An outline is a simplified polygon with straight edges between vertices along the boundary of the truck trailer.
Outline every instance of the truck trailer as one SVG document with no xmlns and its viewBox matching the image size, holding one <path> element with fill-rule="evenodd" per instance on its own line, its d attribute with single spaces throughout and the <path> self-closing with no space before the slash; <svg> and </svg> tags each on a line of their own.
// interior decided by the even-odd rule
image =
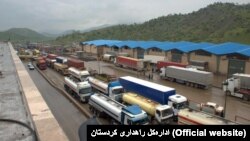
<svg viewBox="0 0 250 141">
<path fill-rule="evenodd" d="M 157 64 L 157 71 L 160 71 L 162 67 L 163 68 L 170 66 L 174 66 L 186 68 L 188 66 L 185 64 L 175 62 L 163 61 L 158 61 Z"/>
<path fill-rule="evenodd" d="M 142 110 L 139 106 L 135 105 L 130 106 L 126 106 L 116 101 L 105 95 L 96 93 L 96 94 L 91 95 L 89 101 L 89 105 L 90 111 L 92 111 L 95 115 L 100 116 L 103 114 L 107 115 L 110 117 L 113 124 L 132 125 L 144 125 L 148 124 L 148 118 L 146 112 Z"/>
<path fill-rule="evenodd" d="M 168 79 L 168 80 L 177 82 L 185 84 L 188 86 L 192 86 L 198 88 L 207 89 L 212 86 L 213 76 L 214 75 L 210 72 L 202 71 L 196 69 L 190 68 L 184 68 L 173 66 L 169 66 L 165 68 L 161 68 L 161 70 L 160 77 L 163 79 Z"/>
<path fill-rule="evenodd" d="M 250 75 L 248 74 L 243 74 L 237 73 L 232 75 L 234 76 L 228 79 L 223 82 L 223 91 L 226 93 L 224 94 L 230 95 L 241 98 L 248 101 L 249 99 L 250 101 Z"/>
<path fill-rule="evenodd" d="M 80 70 L 73 67 L 70 67 L 68 70 L 69 75 L 70 75 L 80 82 L 83 82 L 87 80 L 87 79 L 90 75 L 90 73 L 86 70 Z"/>
<path fill-rule="evenodd" d="M 123 76 L 125 77 L 120 77 L 119 80 L 120 83 L 126 91 L 135 93 L 141 95 L 145 97 L 153 100 L 163 105 L 168 104 L 168 97 L 176 94 L 176 90 L 173 88 L 168 87 L 158 84 L 147 81 L 133 77 L 129 76 Z"/>
<path fill-rule="evenodd" d="M 115 65 L 120 67 L 129 68 L 134 70 L 138 70 L 139 71 L 144 70 L 145 66 L 145 64 L 143 60 L 142 59 L 138 59 L 129 57 L 121 56 L 117 56 L 116 60 L 115 61 Z"/>
<path fill-rule="evenodd" d="M 68 67 L 73 67 L 78 69 L 79 70 L 84 70 L 85 69 L 84 62 L 84 61 L 76 59 L 70 58 L 68 58 L 67 63 Z"/>
<path fill-rule="evenodd" d="M 100 80 L 93 77 L 88 77 L 88 80 L 90 84 L 93 88 L 93 89 L 106 95 L 112 99 L 116 100 L 117 101 L 121 101 L 122 97 L 122 92 L 123 94 L 124 90 L 120 83 L 117 81 L 110 82 L 106 83 Z"/>
<path fill-rule="evenodd" d="M 87 81 L 83 82 L 76 82 L 68 77 L 65 77 L 64 80 L 64 87 L 66 91 L 74 97 L 78 98 L 81 102 L 86 102 L 84 103 L 88 102 L 89 98 L 92 93 L 92 89 L 90 84 Z"/>
<path fill-rule="evenodd" d="M 45 70 L 47 67 L 46 63 L 43 57 L 38 57 L 36 60 L 36 66 L 41 70 Z"/>
<path fill-rule="evenodd" d="M 172 107 L 168 105 L 162 105 L 156 102 L 144 97 L 137 94 L 128 92 L 129 93 L 123 93 L 122 97 L 122 101 L 127 104 L 134 105 L 139 105 L 148 115 L 151 122 L 151 123 L 166 124 L 170 124 L 174 122 L 174 113 Z"/>
<path fill-rule="evenodd" d="M 59 57 L 55 54 L 48 54 L 46 60 L 46 62 L 47 66 L 53 68 L 54 66 L 55 61 L 56 63 L 56 57 Z"/>
</svg>

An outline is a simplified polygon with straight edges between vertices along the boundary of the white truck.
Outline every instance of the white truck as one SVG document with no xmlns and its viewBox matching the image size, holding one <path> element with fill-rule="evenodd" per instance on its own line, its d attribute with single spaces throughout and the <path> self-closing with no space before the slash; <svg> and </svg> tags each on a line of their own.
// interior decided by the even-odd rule
<svg viewBox="0 0 250 141">
<path fill-rule="evenodd" d="M 91 111 L 98 117 L 99 117 L 103 114 L 105 114 L 112 118 L 111 119 L 111 120 L 113 124 L 131 125 L 144 125 L 148 124 L 148 118 L 146 112 L 142 110 L 139 106 L 135 105 L 130 106 L 126 106 L 114 100 L 109 97 L 105 96 L 106 95 L 96 93 L 96 94 L 91 95 L 89 101 L 89 105 L 90 111 Z"/>
<path fill-rule="evenodd" d="M 223 82 L 223 91 L 228 95 L 230 95 L 241 98 L 245 100 L 250 100 L 250 75 L 248 74 L 243 74 L 237 73 L 232 75 L 234 76 L 228 79 Z"/>
<path fill-rule="evenodd" d="M 75 78 L 80 82 L 86 81 L 87 79 L 90 75 L 90 73 L 86 70 L 79 70 L 73 67 L 71 67 L 68 69 L 68 73 Z"/>
<path fill-rule="evenodd" d="M 188 86 L 192 86 L 198 88 L 207 89 L 210 87 L 211 87 L 213 79 L 213 75 L 211 72 L 201 71 L 196 69 L 190 68 L 185 68 L 174 66 L 169 66 L 165 68 L 161 68 L 161 70 L 160 77 L 163 79 L 168 79 L 168 80 L 177 82 L 185 84 Z"/>
<path fill-rule="evenodd" d="M 64 87 L 66 91 L 74 97 L 78 98 L 81 102 L 86 102 L 84 103 L 88 102 L 88 100 L 90 96 L 92 93 L 92 88 L 91 86 L 87 81 L 83 82 L 77 82 L 73 80 L 68 77 L 64 77 Z"/>
<path fill-rule="evenodd" d="M 118 81 L 114 81 L 107 83 L 104 82 L 100 80 L 93 77 L 89 77 L 88 80 L 90 84 L 93 88 L 93 90 L 100 92 L 117 101 L 121 101 L 122 95 L 122 94 L 124 91 L 123 87 L 122 87 Z"/>
<path fill-rule="evenodd" d="M 129 93 L 123 93 L 122 100 L 125 104 L 134 105 L 138 105 L 146 112 L 147 112 L 149 119 L 150 122 L 154 124 L 154 123 L 163 124 L 169 124 L 173 123 L 174 119 L 174 112 L 171 106 L 167 105 L 161 105 L 161 104 L 144 97 L 137 94 L 128 92 Z"/>
</svg>

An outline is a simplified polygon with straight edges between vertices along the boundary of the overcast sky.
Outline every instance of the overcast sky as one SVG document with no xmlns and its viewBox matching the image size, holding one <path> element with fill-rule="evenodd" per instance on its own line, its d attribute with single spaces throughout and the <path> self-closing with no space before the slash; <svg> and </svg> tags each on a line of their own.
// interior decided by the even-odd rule
<svg viewBox="0 0 250 141">
<path fill-rule="evenodd" d="M 57 33 L 72 29 L 78 30 L 82 30 L 87 29 L 92 27 L 96 27 L 104 25 L 126 24 L 135 23 L 141 23 L 160 16 L 177 13 L 189 13 L 197 10 L 215 2 L 231 2 L 240 4 L 245 3 L 250 3 L 250 0 L 0 0 L 0 31 L 3 31 L 13 27 L 25 27 L 41 32 Z"/>
</svg>

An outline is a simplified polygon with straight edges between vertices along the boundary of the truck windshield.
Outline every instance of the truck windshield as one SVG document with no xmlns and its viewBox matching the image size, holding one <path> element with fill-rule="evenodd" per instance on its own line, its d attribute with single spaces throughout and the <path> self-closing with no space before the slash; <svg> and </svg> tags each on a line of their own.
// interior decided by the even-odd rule
<svg viewBox="0 0 250 141">
<path fill-rule="evenodd" d="M 144 125 L 148 123 L 148 118 L 146 116 L 146 118 L 134 121 L 131 121 L 130 124 L 133 125 Z"/>
<path fill-rule="evenodd" d="M 171 109 L 166 109 L 162 111 L 162 117 L 167 117 L 165 116 L 173 115 L 173 110 Z"/>
<path fill-rule="evenodd" d="M 91 93 L 92 92 L 92 88 L 90 87 L 86 88 L 83 88 L 79 90 L 79 94 L 84 94 Z"/>
<path fill-rule="evenodd" d="M 124 93 L 124 89 L 122 88 L 115 88 L 117 89 L 113 89 L 112 92 L 114 94 L 119 94 Z"/>
<path fill-rule="evenodd" d="M 187 107 L 188 106 L 187 101 L 183 101 L 185 102 L 178 103 L 174 103 L 176 109 L 183 109 Z"/>
<path fill-rule="evenodd" d="M 82 75 L 81 78 L 81 80 L 85 81 L 87 77 L 91 76 L 89 75 Z"/>
</svg>

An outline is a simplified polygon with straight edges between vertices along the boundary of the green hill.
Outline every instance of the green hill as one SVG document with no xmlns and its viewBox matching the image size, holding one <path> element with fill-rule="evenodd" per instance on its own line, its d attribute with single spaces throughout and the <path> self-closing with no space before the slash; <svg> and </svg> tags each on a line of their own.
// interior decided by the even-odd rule
<svg viewBox="0 0 250 141">
<path fill-rule="evenodd" d="M 35 31 L 31 30 L 27 28 L 12 28 L 6 31 L 0 32 L 0 40 L 7 40 L 11 39 L 10 40 L 15 42 L 18 41 L 22 42 L 31 41 L 39 41 L 50 40 L 51 38 L 45 36 Z"/>
<path fill-rule="evenodd" d="M 64 36 L 59 37 L 55 40 L 58 42 L 64 43 L 76 41 L 82 41 L 100 39 L 108 39 L 131 40 L 148 40 L 171 41 L 179 41 L 183 40 L 197 42 L 204 42 L 204 41 L 217 43 L 222 42 L 230 41 L 250 44 L 250 4 L 241 5 L 237 5 L 230 3 L 215 3 L 213 4 L 194 12 L 187 14 L 177 14 L 165 16 L 150 20 L 141 24 L 121 25 L 114 26 L 92 31 L 87 33 L 80 33 L 76 32 L 72 34 Z"/>
</svg>

